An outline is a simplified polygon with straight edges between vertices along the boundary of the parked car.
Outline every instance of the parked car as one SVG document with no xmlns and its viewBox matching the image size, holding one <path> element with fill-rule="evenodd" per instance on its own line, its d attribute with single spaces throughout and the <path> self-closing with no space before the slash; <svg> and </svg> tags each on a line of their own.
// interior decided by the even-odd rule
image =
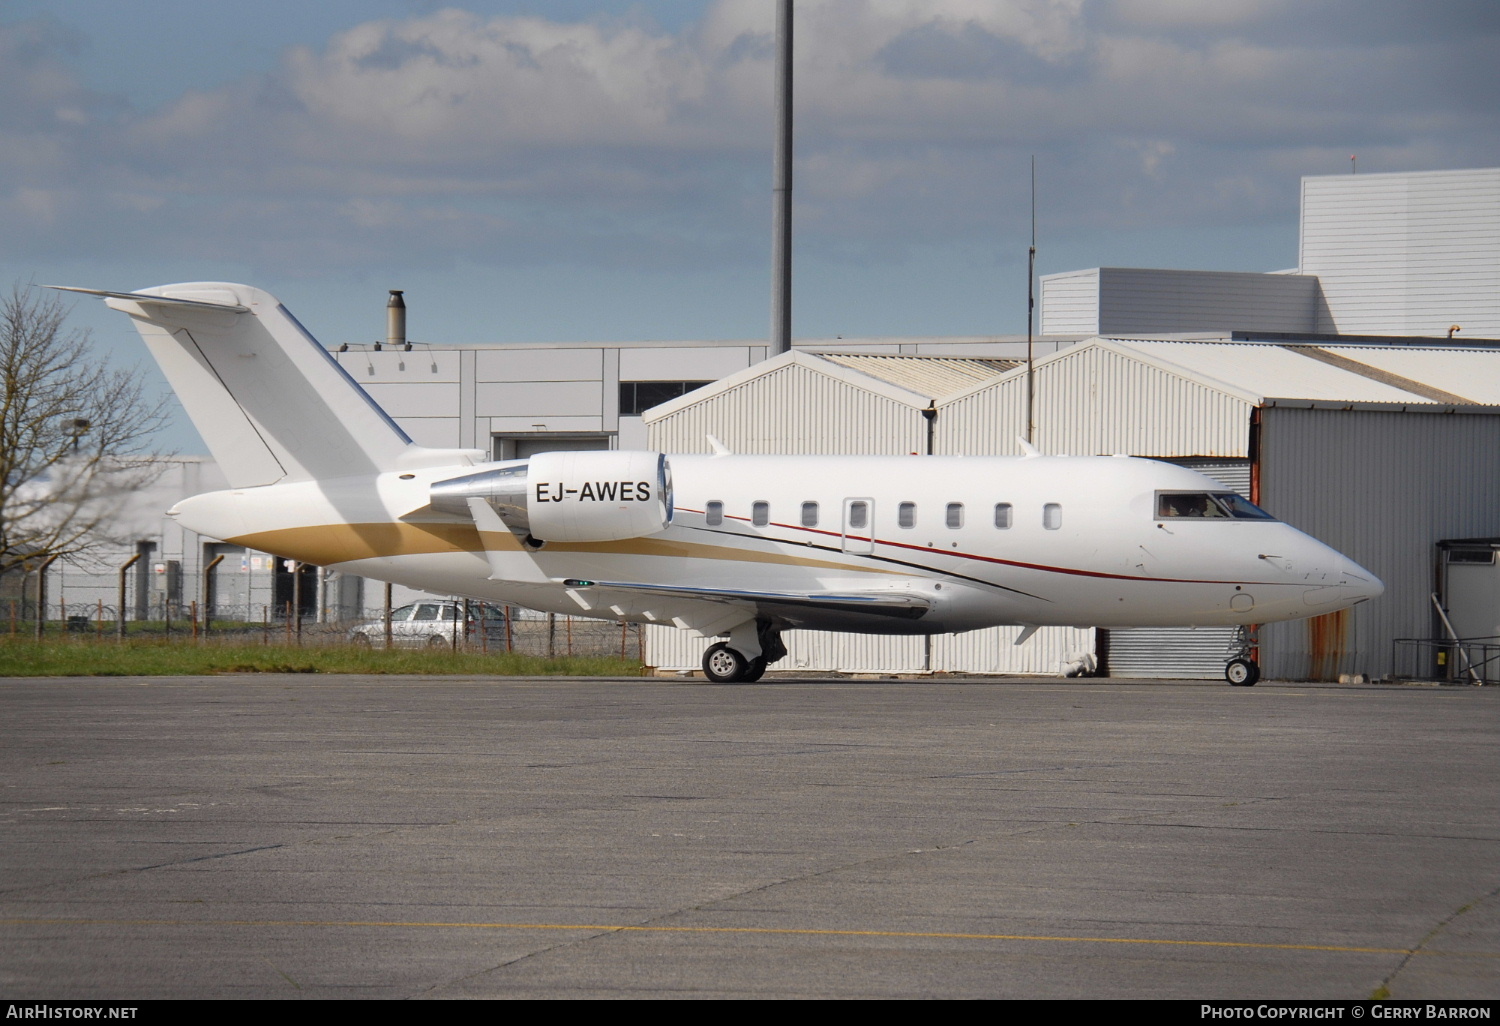
<svg viewBox="0 0 1500 1026">
<path fill-rule="evenodd" d="M 423 600 L 391 610 L 391 638 L 394 645 L 400 647 L 453 647 L 456 639 L 477 644 L 486 633 L 490 644 L 504 643 L 506 627 L 504 608 L 475 603 L 470 605 L 466 623 L 462 602 Z M 383 617 L 357 625 L 350 631 L 350 641 L 356 644 L 383 648 L 385 642 L 385 623 Z"/>
</svg>

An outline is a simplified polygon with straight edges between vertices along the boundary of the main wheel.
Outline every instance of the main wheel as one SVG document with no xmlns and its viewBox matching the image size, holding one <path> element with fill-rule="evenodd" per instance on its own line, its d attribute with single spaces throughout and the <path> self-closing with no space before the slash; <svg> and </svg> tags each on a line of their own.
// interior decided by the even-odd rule
<svg viewBox="0 0 1500 1026">
<path fill-rule="evenodd" d="M 749 662 L 745 675 L 741 678 L 741 682 L 746 683 L 752 683 L 761 679 L 767 668 L 767 660 L 763 657 L 759 657 Z"/>
<path fill-rule="evenodd" d="M 1225 678 L 1233 686 L 1249 687 L 1256 684 L 1260 675 L 1259 667 L 1254 661 L 1242 658 L 1236 658 L 1228 663 L 1225 670 Z"/>
<path fill-rule="evenodd" d="M 706 649 L 702 663 L 705 677 L 716 683 L 735 683 L 756 679 L 749 676 L 753 665 L 724 642 L 719 642 Z"/>
</svg>

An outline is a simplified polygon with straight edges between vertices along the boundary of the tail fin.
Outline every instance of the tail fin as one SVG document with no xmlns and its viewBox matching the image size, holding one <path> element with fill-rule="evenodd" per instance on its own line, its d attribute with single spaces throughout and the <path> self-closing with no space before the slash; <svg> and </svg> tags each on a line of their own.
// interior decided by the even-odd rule
<svg viewBox="0 0 1500 1026">
<path fill-rule="evenodd" d="M 274 297 L 258 288 L 230 283 L 204 282 L 161 286 L 128 294 L 70 289 L 106 297 L 106 304 L 131 316 L 137 328 L 232 487 L 354 476 L 429 465 L 476 462 L 483 455 L 473 450 L 431 450 L 416 445 Z"/>
</svg>

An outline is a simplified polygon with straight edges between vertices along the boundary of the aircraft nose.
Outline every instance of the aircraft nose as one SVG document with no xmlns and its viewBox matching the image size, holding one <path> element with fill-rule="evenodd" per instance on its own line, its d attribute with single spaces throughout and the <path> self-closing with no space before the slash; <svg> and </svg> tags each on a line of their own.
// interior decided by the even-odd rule
<svg viewBox="0 0 1500 1026">
<path fill-rule="evenodd" d="M 1371 572 L 1351 560 L 1344 558 L 1341 576 L 1343 588 L 1349 591 L 1356 602 L 1378 597 L 1384 593 L 1385 587 L 1382 581 Z"/>
</svg>

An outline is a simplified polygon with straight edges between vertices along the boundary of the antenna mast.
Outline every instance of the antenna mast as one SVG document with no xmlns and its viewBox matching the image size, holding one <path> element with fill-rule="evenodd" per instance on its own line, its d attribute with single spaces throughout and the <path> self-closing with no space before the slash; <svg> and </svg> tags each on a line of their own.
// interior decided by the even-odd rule
<svg viewBox="0 0 1500 1026">
<path fill-rule="evenodd" d="M 772 356 L 791 350 L 791 202 L 792 180 L 792 0 L 781 0 L 777 5 L 776 37 L 775 136 L 773 179 L 773 249 L 772 312 L 769 350 Z"/>
<path fill-rule="evenodd" d="M 1035 443 L 1035 425 L 1034 406 L 1035 402 L 1033 330 L 1034 318 L 1034 272 L 1036 252 L 1036 190 L 1035 155 L 1031 156 L 1031 241 L 1028 258 L 1028 319 L 1026 397 L 1026 423 L 1025 438 L 1030 445 Z"/>
</svg>

